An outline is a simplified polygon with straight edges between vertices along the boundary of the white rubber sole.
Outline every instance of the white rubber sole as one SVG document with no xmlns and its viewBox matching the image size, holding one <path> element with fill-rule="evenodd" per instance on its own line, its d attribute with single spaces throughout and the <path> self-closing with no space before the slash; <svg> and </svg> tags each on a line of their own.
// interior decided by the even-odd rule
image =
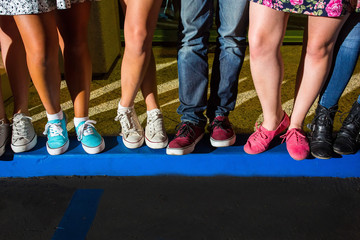
<svg viewBox="0 0 360 240">
<path fill-rule="evenodd" d="M 137 142 L 132 142 L 126 141 L 123 137 L 123 142 L 126 147 L 130 149 L 133 149 L 138 148 L 142 146 L 144 142 L 144 137 L 143 137 Z"/>
<path fill-rule="evenodd" d="M 102 139 L 102 140 L 101 144 L 95 147 L 89 147 L 83 144 L 82 145 L 83 148 L 86 153 L 91 154 L 96 154 L 102 152 L 105 148 L 105 142 L 103 138 Z"/>
<path fill-rule="evenodd" d="M 210 137 L 210 141 L 212 146 L 215 147 L 226 147 L 230 146 L 234 144 L 236 140 L 236 135 L 234 134 L 230 139 L 222 140 L 216 140 Z"/>
<path fill-rule="evenodd" d="M 148 147 L 154 149 L 160 149 L 165 148 L 168 144 L 168 138 L 166 138 L 166 140 L 162 142 L 153 142 L 149 140 L 147 140 L 149 139 L 145 137 L 145 142 Z"/>
<path fill-rule="evenodd" d="M 25 152 L 30 150 L 36 146 L 37 142 L 37 136 L 36 134 L 33 138 L 28 144 L 24 145 L 18 146 L 11 144 L 11 147 L 14 153 L 16 153 Z"/>
<path fill-rule="evenodd" d="M 194 151 L 196 144 L 201 140 L 204 135 L 204 133 L 203 133 L 195 140 L 193 144 L 190 145 L 185 148 L 169 148 L 169 145 L 166 149 L 166 154 L 171 155 L 185 155 L 190 153 Z"/>
<path fill-rule="evenodd" d="M 62 154 L 67 151 L 67 150 L 69 146 L 69 139 L 62 147 L 53 149 L 54 148 L 50 148 L 48 145 L 48 143 L 46 143 L 47 150 L 50 155 L 58 155 Z"/>
</svg>

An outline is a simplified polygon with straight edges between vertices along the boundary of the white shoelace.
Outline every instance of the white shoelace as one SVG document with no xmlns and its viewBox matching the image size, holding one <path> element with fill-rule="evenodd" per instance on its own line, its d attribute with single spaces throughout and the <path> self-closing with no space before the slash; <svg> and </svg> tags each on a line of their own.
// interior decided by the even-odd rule
<svg viewBox="0 0 360 240">
<path fill-rule="evenodd" d="M 140 135 L 138 132 L 137 126 L 134 121 L 132 111 L 128 109 L 125 111 L 117 111 L 117 116 L 115 117 L 115 121 L 120 121 L 121 126 L 122 130 L 122 133 L 126 134 L 130 134 L 135 133 L 139 135 L 140 137 Z"/>
<path fill-rule="evenodd" d="M 48 131 L 51 137 L 57 136 L 61 135 L 64 139 L 65 137 L 62 132 L 63 132 L 63 130 L 61 126 L 61 122 L 57 123 L 47 123 L 45 127 L 45 131 L 43 133 L 44 135 L 48 135 Z"/>
<path fill-rule="evenodd" d="M 161 112 L 153 112 L 155 113 L 151 113 L 148 115 L 147 124 L 148 131 L 151 136 L 152 137 L 157 134 L 162 135 L 160 136 L 164 137 L 163 128 L 163 120 L 161 116 Z"/>
<path fill-rule="evenodd" d="M 87 120 L 86 122 L 79 127 L 77 134 L 78 135 L 77 138 L 80 142 L 81 141 L 83 137 L 89 135 L 94 134 L 94 130 L 92 130 L 96 127 L 93 125 L 97 123 L 97 122 L 93 120 Z"/>
<path fill-rule="evenodd" d="M 22 139 L 31 140 L 29 139 L 28 126 L 28 121 L 25 120 L 28 119 L 29 119 L 31 123 L 32 118 L 28 116 L 23 115 L 20 117 L 16 117 L 13 119 L 13 123 L 11 124 L 13 132 L 12 135 L 15 142 L 18 140 Z"/>
</svg>

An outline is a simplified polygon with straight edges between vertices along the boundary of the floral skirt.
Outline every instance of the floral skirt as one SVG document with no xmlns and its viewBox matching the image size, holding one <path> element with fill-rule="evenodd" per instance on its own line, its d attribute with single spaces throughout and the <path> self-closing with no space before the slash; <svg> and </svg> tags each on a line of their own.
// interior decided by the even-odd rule
<svg viewBox="0 0 360 240">
<path fill-rule="evenodd" d="M 76 3 L 84 2 L 87 0 L 0 0 L 0 15 L 13 15 L 36 14 L 48 12 L 57 9 L 66 9 L 71 7 L 71 4 Z"/>
<path fill-rule="evenodd" d="M 296 13 L 308 15 L 328 17 L 337 17 L 342 16 L 347 13 L 355 10 L 358 11 L 360 10 L 360 0 L 357 0 L 357 2 L 353 2 L 352 0 L 318 0 L 320 1 L 314 0 L 249 0 L 266 6 L 276 10 L 291 13 Z"/>
</svg>

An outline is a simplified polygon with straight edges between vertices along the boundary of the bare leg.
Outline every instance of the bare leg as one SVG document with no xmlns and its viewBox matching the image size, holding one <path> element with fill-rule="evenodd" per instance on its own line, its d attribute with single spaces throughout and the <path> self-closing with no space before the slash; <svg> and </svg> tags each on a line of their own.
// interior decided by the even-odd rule
<svg viewBox="0 0 360 240">
<path fill-rule="evenodd" d="M 13 16 L 18 27 L 23 40 L 26 52 L 29 71 L 35 86 L 39 94 L 41 100 L 48 114 L 54 114 L 60 112 L 60 73 L 58 63 L 58 40 L 56 28 L 56 23 L 54 15 L 54 11 L 36 15 L 23 15 Z"/>
<path fill-rule="evenodd" d="M 251 72 L 257 93 L 262 107 L 264 118 L 262 126 L 268 130 L 275 130 L 283 118 L 283 112 L 281 104 L 281 85 L 283 78 L 283 74 L 284 70 L 282 58 L 280 51 L 281 44 L 283 39 L 289 14 L 271 9 L 265 6 L 256 3 L 250 2 L 250 15 L 249 38 Z"/>
<path fill-rule="evenodd" d="M 90 89 L 92 74 L 92 65 L 88 45 L 87 37 L 88 33 L 87 29 L 89 20 L 91 3 L 88 1 L 81 3 L 73 4 L 70 9 L 57 11 L 57 22 L 60 35 L 60 45 L 64 56 L 65 74 L 66 81 L 74 106 L 74 111 L 75 117 L 87 117 L 88 113 L 90 93 Z"/>
<path fill-rule="evenodd" d="M 28 105 L 29 87 L 30 78 L 26 62 L 26 56 L 24 46 L 16 25 L 14 20 L 12 16 L 0 16 L 0 39 L 2 56 L 3 60 L 10 82 L 14 100 L 14 113 L 23 113 L 29 115 L 28 109 Z"/>
<path fill-rule="evenodd" d="M 332 58 L 333 48 L 339 32 L 343 24 L 347 17 L 338 18 L 316 17 L 309 16 L 307 37 L 307 43 L 303 46 L 307 48 L 303 52 L 303 59 L 300 64 L 297 76 L 297 90 L 289 129 L 296 128 L 302 128 L 302 125 L 308 111 L 318 94 L 328 74 Z"/>
<path fill-rule="evenodd" d="M 125 14 L 125 23 L 124 27 L 125 43 L 125 48 L 122 65 L 121 74 L 122 92 L 121 105 L 128 108 L 134 104 L 134 100 L 139 89 L 141 87 L 145 100 L 148 106 L 148 110 L 159 107 L 156 101 L 157 96 L 156 89 L 156 82 L 155 63 L 151 49 L 152 45 L 152 40 L 157 21 L 158 14 L 160 9 L 161 0 L 134 0 L 130 1 L 121 1 Z"/>
<path fill-rule="evenodd" d="M 0 85 L 0 120 L 4 120 L 5 123 L 9 123 L 9 122 L 6 115 L 5 110 L 4 104 L 3 101 L 2 91 L 1 84 Z"/>
</svg>

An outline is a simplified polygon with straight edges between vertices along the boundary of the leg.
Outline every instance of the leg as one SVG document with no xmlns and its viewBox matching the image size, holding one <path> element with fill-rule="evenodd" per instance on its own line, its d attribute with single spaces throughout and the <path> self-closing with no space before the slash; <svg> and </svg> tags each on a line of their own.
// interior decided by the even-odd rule
<svg viewBox="0 0 360 240">
<path fill-rule="evenodd" d="M 14 17 L 16 23 L 18 27 L 23 40 L 26 52 L 29 71 L 35 86 L 39 94 L 41 100 L 48 114 L 54 114 L 60 112 L 60 73 L 58 65 L 58 39 L 56 29 L 56 23 L 53 12 L 46 13 L 37 15 L 19 15 Z"/>
<path fill-rule="evenodd" d="M 200 0 L 192 1 L 182 0 L 181 3 L 180 37 L 178 56 L 179 93 L 180 106 L 177 111 L 182 116 L 181 119 L 183 122 L 188 121 L 200 126 L 201 127 L 205 127 L 207 120 L 203 113 L 206 109 L 207 105 L 208 73 L 208 56 L 207 58 L 208 49 L 209 31 L 211 27 L 213 19 L 213 1 L 209 0 L 204 1 Z"/>
<path fill-rule="evenodd" d="M 250 18 L 249 35 L 250 63 L 251 71 L 256 90 L 262 107 L 264 118 L 262 125 L 266 130 L 275 130 L 281 121 L 284 115 L 281 104 L 281 83 L 283 79 L 283 63 L 280 51 L 282 40 L 284 35 L 289 14 L 277 11 L 256 3 L 250 2 Z"/>
<path fill-rule="evenodd" d="M 147 70 L 145 74 L 145 77 L 140 87 L 147 107 L 147 111 L 150 111 L 154 109 L 159 108 L 158 97 L 157 92 L 156 71 L 156 65 L 154 56 L 152 50 L 151 53 L 149 64 Z"/>
<path fill-rule="evenodd" d="M 10 82 L 14 100 L 14 114 L 19 113 L 24 113 L 25 115 L 29 115 L 28 108 L 28 104 L 29 88 L 30 78 L 26 62 L 26 56 L 24 46 L 16 25 L 12 16 L 0 16 L 0 39 L 2 56 L 3 60 Z"/>
<path fill-rule="evenodd" d="M 125 40 L 125 49 L 122 63 L 121 78 L 122 89 L 121 105 L 125 107 L 130 107 L 134 104 L 134 100 L 138 91 L 144 80 L 148 81 L 146 74 L 150 72 L 149 80 L 150 82 L 141 87 L 146 100 L 151 102 L 149 104 L 156 104 L 156 93 L 151 93 L 154 88 L 154 82 L 156 84 L 154 62 L 151 61 L 152 57 L 152 51 L 151 49 L 153 36 L 157 21 L 157 17 L 160 9 L 161 4 L 161 0 L 152 0 L 142 1 L 138 0 L 136 1 L 122 1 L 122 5 L 125 13 L 124 34 Z"/>
<path fill-rule="evenodd" d="M 228 116 L 230 111 L 234 109 L 236 103 L 236 99 L 238 91 L 238 79 L 245 55 L 246 47 L 246 36 L 248 24 L 248 1 L 244 0 L 220 0 L 218 3 L 218 7 L 216 20 L 217 22 L 219 35 L 216 48 L 210 84 L 211 90 L 208 104 L 207 115 L 211 121 L 217 116 Z"/>
<path fill-rule="evenodd" d="M 57 24 L 60 35 L 60 46 L 61 46 L 64 58 L 65 76 L 67 84 L 74 106 L 74 113 L 76 118 L 84 117 L 88 117 L 88 113 L 90 92 L 90 87 L 92 75 L 92 65 L 89 51 L 87 38 L 88 34 L 88 25 L 90 14 L 91 1 L 86 1 L 83 3 L 72 4 L 71 9 L 56 11 L 57 18 Z"/>
<path fill-rule="evenodd" d="M 346 17 L 338 18 L 314 17 L 309 15 L 308 28 L 308 38 L 306 46 L 306 50 L 303 62 L 300 66 L 297 82 L 297 90 L 289 129 L 296 128 L 301 128 L 306 115 L 308 111 L 318 94 L 328 74 L 333 52 L 333 48 L 339 32 L 343 24 Z"/>
</svg>

